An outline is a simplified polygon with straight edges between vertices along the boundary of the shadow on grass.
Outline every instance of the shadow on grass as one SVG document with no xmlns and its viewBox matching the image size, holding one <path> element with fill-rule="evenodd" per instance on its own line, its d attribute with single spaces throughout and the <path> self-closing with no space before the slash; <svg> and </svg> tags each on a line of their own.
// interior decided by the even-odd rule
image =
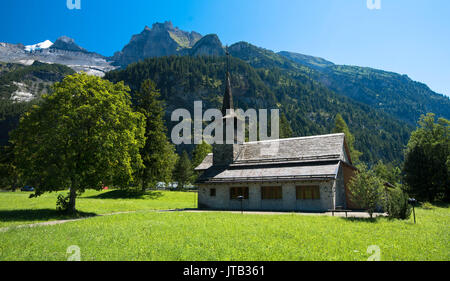
<svg viewBox="0 0 450 281">
<path fill-rule="evenodd" d="M 92 217 L 98 215 L 95 213 L 81 212 L 77 212 L 74 214 L 69 214 L 65 213 L 52 209 L 25 209 L 21 210 L 0 210 L 0 221 L 4 222 L 17 221 L 27 221 L 40 220 L 38 221 L 59 220 L 72 219 L 88 217 Z"/>
<path fill-rule="evenodd" d="M 112 190 L 107 192 L 92 196 L 86 197 L 83 198 L 96 199 L 157 199 L 163 196 L 163 193 L 159 191 L 149 191 L 143 192 L 139 191 L 119 190 Z"/>
</svg>

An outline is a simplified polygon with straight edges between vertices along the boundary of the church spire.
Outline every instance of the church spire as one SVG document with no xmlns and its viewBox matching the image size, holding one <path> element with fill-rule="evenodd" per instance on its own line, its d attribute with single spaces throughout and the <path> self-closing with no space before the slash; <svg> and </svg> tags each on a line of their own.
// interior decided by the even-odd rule
<svg viewBox="0 0 450 281">
<path fill-rule="evenodd" d="M 229 69 L 230 60 L 229 58 L 228 45 L 226 48 L 227 63 L 226 80 L 225 82 L 226 84 L 225 92 L 223 100 L 222 114 L 225 116 L 226 114 L 226 110 L 229 109 L 234 110 L 232 93 L 231 89 L 231 85 Z"/>
</svg>

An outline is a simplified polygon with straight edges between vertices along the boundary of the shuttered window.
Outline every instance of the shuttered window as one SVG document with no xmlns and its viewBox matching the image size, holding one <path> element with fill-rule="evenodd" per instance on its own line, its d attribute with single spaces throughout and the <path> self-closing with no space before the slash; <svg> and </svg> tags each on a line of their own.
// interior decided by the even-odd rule
<svg viewBox="0 0 450 281">
<path fill-rule="evenodd" d="M 319 186 L 297 186 L 296 189 L 296 198 L 299 200 L 316 200 L 320 199 L 320 190 Z"/>
<path fill-rule="evenodd" d="M 261 188 L 261 198 L 264 199 L 282 199 L 282 187 L 280 186 L 264 186 L 262 187 Z"/>
<path fill-rule="evenodd" d="M 230 199 L 239 199 L 236 197 L 241 196 L 243 196 L 245 200 L 249 198 L 249 188 L 247 187 L 230 187 Z"/>
</svg>

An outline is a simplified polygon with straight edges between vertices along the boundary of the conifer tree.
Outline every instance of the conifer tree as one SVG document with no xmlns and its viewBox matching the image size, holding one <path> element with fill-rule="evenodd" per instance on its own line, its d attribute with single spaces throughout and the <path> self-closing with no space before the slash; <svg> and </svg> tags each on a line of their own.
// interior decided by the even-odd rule
<svg viewBox="0 0 450 281">
<path fill-rule="evenodd" d="M 141 113 L 146 117 L 146 130 L 145 134 L 146 140 L 145 146 L 140 151 L 144 166 L 140 171 L 139 175 L 141 187 L 144 192 L 146 188 L 155 186 L 159 181 L 167 183 L 171 181 L 172 171 L 176 161 L 175 149 L 173 144 L 170 143 L 166 134 L 167 130 L 163 120 L 164 112 L 164 107 L 163 103 L 160 99 L 160 94 L 154 82 L 150 80 L 145 80 L 142 84 L 140 90 L 134 95 L 136 110 Z"/>
<path fill-rule="evenodd" d="M 182 154 L 179 158 L 175 166 L 174 173 L 173 172 L 174 179 L 178 184 L 178 189 L 181 190 L 185 188 L 188 184 L 192 182 L 193 170 L 192 164 L 189 158 L 188 153 L 184 150 Z"/>
</svg>

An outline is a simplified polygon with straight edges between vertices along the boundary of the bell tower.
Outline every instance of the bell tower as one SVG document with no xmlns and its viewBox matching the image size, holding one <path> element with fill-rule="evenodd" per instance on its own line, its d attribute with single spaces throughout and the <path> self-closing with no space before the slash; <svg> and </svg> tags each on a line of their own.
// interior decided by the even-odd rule
<svg viewBox="0 0 450 281">
<path fill-rule="evenodd" d="M 222 117 L 223 133 L 223 144 L 213 144 L 213 165 L 223 166 L 232 164 L 234 160 L 238 156 L 241 145 L 237 142 L 237 124 L 238 120 L 236 115 L 234 111 L 233 99 L 231 87 L 231 82 L 229 69 L 230 65 L 230 60 L 229 56 L 228 47 L 226 47 L 227 65 L 225 85 L 225 91 L 223 100 L 222 111 L 223 119 Z M 227 130 L 227 123 L 232 125 L 232 130 Z"/>
</svg>

